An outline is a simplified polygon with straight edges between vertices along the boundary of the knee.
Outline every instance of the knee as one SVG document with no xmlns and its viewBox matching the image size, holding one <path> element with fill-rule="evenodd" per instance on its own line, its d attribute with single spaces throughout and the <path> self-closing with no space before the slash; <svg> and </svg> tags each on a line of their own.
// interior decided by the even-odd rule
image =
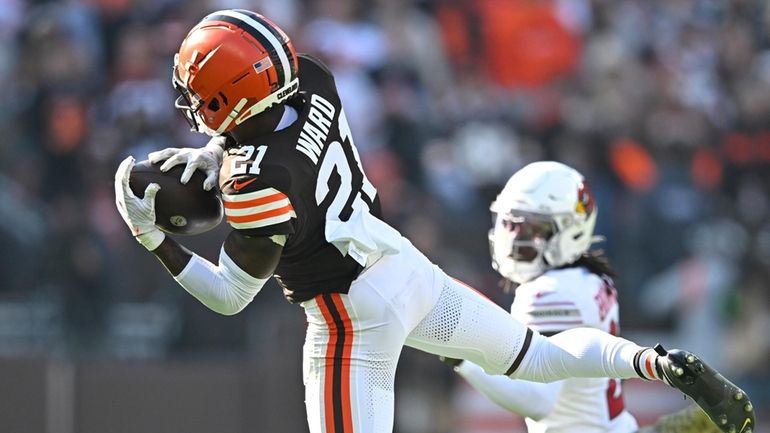
<svg viewBox="0 0 770 433">
<path fill-rule="evenodd" d="M 551 361 L 562 357 L 556 352 L 562 352 L 564 351 L 550 340 L 554 337 L 546 337 L 534 331 L 528 350 L 523 356 L 520 365 L 509 377 L 542 383 L 550 383 L 561 379 L 555 373 L 555 369 Z"/>
</svg>

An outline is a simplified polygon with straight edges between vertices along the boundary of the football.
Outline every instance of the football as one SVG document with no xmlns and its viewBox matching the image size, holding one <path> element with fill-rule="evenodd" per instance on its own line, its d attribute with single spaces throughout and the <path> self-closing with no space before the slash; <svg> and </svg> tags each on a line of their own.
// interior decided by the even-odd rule
<svg viewBox="0 0 770 433">
<path fill-rule="evenodd" d="M 203 190 L 204 173 L 197 169 L 187 184 L 181 184 L 180 179 L 186 164 L 180 164 L 165 172 L 160 171 L 161 163 L 152 165 L 149 161 L 145 160 L 136 163 L 131 172 L 128 185 L 137 197 L 143 197 L 146 187 L 151 183 L 157 183 L 161 187 L 157 194 L 155 202 L 156 226 L 167 233 L 178 235 L 195 235 L 215 228 L 221 221 L 223 217 L 223 205 L 217 188 L 207 191 Z"/>
</svg>

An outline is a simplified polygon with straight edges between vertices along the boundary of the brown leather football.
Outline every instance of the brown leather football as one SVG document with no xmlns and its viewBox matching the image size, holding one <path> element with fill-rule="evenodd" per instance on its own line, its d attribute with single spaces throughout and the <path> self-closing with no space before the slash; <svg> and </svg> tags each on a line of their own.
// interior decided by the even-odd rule
<svg viewBox="0 0 770 433">
<path fill-rule="evenodd" d="M 213 229 L 221 222 L 223 215 L 223 205 L 217 188 L 207 191 L 203 190 L 204 173 L 197 169 L 187 184 L 181 184 L 180 179 L 186 164 L 180 164 L 165 172 L 160 171 L 161 163 L 153 165 L 149 161 L 145 160 L 136 163 L 131 172 L 128 185 L 137 197 L 143 197 L 146 187 L 151 183 L 156 183 L 161 187 L 157 194 L 155 201 L 156 225 L 163 231 L 177 235 L 194 235 Z"/>
</svg>

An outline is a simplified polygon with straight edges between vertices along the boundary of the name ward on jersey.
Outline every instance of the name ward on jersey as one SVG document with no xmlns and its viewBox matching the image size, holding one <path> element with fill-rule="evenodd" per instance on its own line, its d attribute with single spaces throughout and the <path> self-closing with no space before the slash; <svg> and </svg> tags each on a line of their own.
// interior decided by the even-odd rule
<svg viewBox="0 0 770 433">
<path fill-rule="evenodd" d="M 310 99 L 311 106 L 307 116 L 307 120 L 304 124 L 298 138 L 296 149 L 304 154 L 312 161 L 314 165 L 318 164 L 320 155 L 324 148 L 332 121 L 336 112 L 334 105 L 319 95 L 313 94 Z"/>
</svg>

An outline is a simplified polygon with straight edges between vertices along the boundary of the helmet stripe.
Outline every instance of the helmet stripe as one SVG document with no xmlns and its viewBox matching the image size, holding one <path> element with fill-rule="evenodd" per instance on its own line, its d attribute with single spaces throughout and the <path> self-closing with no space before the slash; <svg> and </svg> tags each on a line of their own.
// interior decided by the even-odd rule
<svg viewBox="0 0 770 433">
<path fill-rule="evenodd" d="M 251 17 L 256 21 L 262 24 L 272 32 L 276 38 L 281 42 L 281 46 L 286 55 L 286 56 L 289 61 L 289 68 L 286 73 L 287 77 L 287 82 L 293 78 L 293 69 L 291 68 L 293 55 L 289 46 L 289 37 L 284 33 L 282 29 L 266 19 L 265 17 L 250 11 L 244 10 L 238 10 L 241 12 Z"/>
<path fill-rule="evenodd" d="M 287 85 L 289 81 L 291 70 L 290 63 L 285 50 L 281 41 L 279 41 L 271 30 L 271 26 L 267 26 L 240 12 L 232 10 L 222 10 L 206 17 L 203 21 L 217 20 L 226 22 L 237 25 L 256 39 L 271 53 L 271 57 L 278 73 L 278 79 L 282 87 Z M 272 59 L 274 55 L 278 55 L 278 59 Z"/>
</svg>

